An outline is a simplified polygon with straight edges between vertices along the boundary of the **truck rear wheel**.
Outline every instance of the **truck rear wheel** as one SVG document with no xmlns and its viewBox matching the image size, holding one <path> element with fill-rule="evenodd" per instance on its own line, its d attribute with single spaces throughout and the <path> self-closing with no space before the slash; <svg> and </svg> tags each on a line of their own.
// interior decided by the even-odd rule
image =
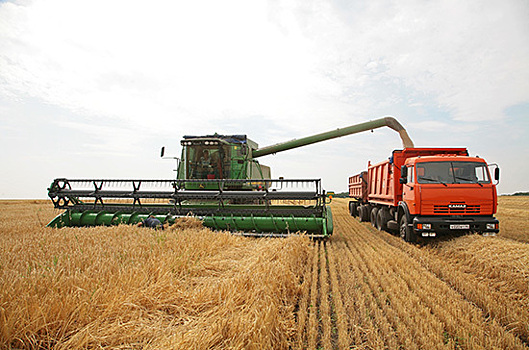
<svg viewBox="0 0 529 350">
<path fill-rule="evenodd" d="M 372 208 L 370 216 L 370 220 L 371 224 L 373 227 L 377 227 L 377 220 L 378 208 L 374 207 L 375 208 Z"/>
<path fill-rule="evenodd" d="M 415 233 L 412 228 L 409 227 L 409 221 L 407 215 L 403 215 L 400 221 L 400 237 L 403 239 L 407 242 L 411 243 L 415 243 L 417 241 L 417 237 Z"/>
<path fill-rule="evenodd" d="M 376 222 L 376 226 L 378 230 L 382 231 L 386 231 L 387 229 L 387 224 L 389 213 L 388 213 L 386 208 L 383 208 L 378 210 L 377 218 Z"/>
</svg>

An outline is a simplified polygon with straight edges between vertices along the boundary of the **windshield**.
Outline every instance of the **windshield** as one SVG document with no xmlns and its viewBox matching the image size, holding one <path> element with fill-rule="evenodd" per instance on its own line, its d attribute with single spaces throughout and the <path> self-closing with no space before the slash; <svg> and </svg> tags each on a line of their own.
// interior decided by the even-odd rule
<svg viewBox="0 0 529 350">
<path fill-rule="evenodd" d="M 192 146 L 187 146 L 186 153 L 186 170 L 188 179 L 216 179 L 229 178 L 230 160 L 228 156 L 229 154 L 229 145 L 213 145 L 209 146 L 205 145 L 194 145 Z"/>
<path fill-rule="evenodd" d="M 418 183 L 430 183 L 453 184 L 472 183 L 483 184 L 490 183 L 488 172 L 485 164 L 476 162 L 448 161 L 443 161 L 441 162 L 432 162 L 418 163 L 416 167 L 417 179 Z"/>
</svg>

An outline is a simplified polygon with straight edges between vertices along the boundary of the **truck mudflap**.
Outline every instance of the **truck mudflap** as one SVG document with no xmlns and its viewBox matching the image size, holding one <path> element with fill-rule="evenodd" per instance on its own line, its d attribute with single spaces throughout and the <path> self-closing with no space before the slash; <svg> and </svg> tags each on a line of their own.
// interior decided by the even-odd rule
<svg viewBox="0 0 529 350">
<path fill-rule="evenodd" d="M 420 216 L 413 219 L 413 229 L 419 237 L 434 237 L 438 234 L 449 233 L 465 233 L 470 232 L 479 233 L 485 235 L 496 235 L 499 231 L 499 222 L 495 217 L 489 216 L 448 217 L 424 216 Z"/>
</svg>

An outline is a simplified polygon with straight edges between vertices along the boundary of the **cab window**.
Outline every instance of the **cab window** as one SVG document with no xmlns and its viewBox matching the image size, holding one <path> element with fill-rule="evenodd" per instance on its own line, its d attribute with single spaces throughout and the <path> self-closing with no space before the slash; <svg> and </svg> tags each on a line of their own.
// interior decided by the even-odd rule
<svg viewBox="0 0 529 350">
<path fill-rule="evenodd" d="M 408 169 L 407 179 L 407 183 L 414 183 L 414 168 L 413 166 L 409 166 Z"/>
</svg>

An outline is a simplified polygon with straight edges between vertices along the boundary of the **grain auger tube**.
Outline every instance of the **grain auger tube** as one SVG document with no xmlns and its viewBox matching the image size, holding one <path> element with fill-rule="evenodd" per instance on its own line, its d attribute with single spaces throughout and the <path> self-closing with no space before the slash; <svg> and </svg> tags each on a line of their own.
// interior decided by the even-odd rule
<svg viewBox="0 0 529 350">
<path fill-rule="evenodd" d="M 402 142 L 404 148 L 413 148 L 414 144 L 403 126 L 393 117 L 386 117 L 362 123 L 318 134 L 298 139 L 294 139 L 289 141 L 266 147 L 254 150 L 252 154 L 254 158 L 263 156 L 303 146 L 327 140 L 384 127 L 388 127 L 398 132 L 401 138 Z"/>
</svg>

